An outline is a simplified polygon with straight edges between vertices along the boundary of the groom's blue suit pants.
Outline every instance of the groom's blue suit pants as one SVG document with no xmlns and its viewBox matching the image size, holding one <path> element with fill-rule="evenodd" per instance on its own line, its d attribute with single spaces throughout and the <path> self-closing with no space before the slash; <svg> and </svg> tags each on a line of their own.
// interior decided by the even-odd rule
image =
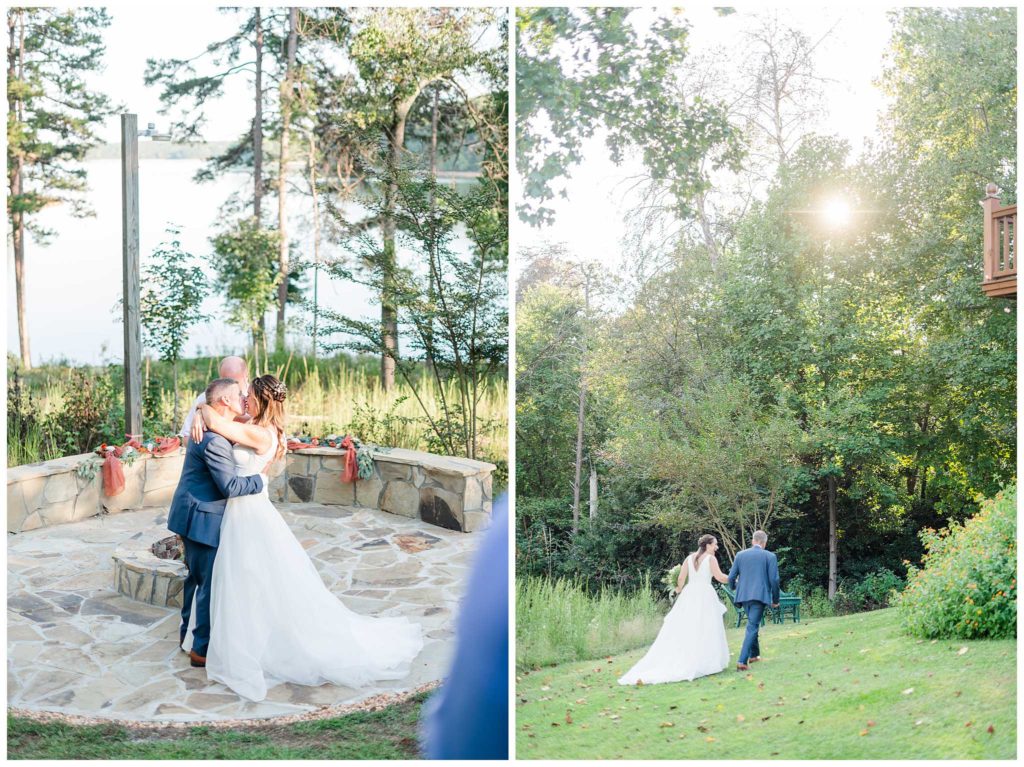
<svg viewBox="0 0 1024 767">
<path fill-rule="evenodd" d="M 761 602 L 753 601 L 744 604 L 747 620 L 746 632 L 741 648 L 738 662 L 745 665 L 750 657 L 758 657 L 760 653 L 758 635 L 761 620 L 767 605 Z"/>
<path fill-rule="evenodd" d="M 188 571 L 183 590 L 183 598 L 181 638 L 186 634 L 192 609 L 196 610 L 196 619 L 193 631 L 192 649 L 199 655 L 205 657 L 208 649 L 210 634 L 210 604 L 213 567 L 218 548 L 185 538 L 185 561 Z"/>
</svg>

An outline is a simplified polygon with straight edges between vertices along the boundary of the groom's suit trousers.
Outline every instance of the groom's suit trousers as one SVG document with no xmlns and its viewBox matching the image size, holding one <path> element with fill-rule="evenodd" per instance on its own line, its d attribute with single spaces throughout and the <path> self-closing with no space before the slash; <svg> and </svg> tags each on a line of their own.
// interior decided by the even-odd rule
<svg viewBox="0 0 1024 767">
<path fill-rule="evenodd" d="M 189 572 L 183 588 L 182 635 L 187 631 L 191 610 L 197 611 L 193 636 L 192 649 L 199 655 L 205 657 L 208 649 L 210 634 L 210 604 L 212 575 L 217 548 L 186 538 L 185 542 L 185 561 Z"/>
<path fill-rule="evenodd" d="M 751 601 L 744 604 L 747 617 L 746 633 L 741 648 L 738 660 L 739 663 L 746 664 L 750 657 L 756 657 L 760 655 L 758 632 L 761 620 L 767 605 L 757 601 Z"/>
</svg>

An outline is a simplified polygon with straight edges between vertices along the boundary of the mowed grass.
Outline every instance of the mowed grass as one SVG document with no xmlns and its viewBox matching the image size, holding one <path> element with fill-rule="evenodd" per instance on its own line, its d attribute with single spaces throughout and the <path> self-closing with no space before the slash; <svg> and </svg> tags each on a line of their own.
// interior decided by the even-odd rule
<svg viewBox="0 0 1024 767">
<path fill-rule="evenodd" d="M 421 693 L 407 700 L 374 712 L 359 712 L 336 718 L 283 725 L 223 729 L 208 727 L 145 729 L 112 725 L 79 726 L 57 723 L 41 723 L 8 715 L 8 759 L 285 759 L 380 760 L 420 758 L 418 727 L 421 707 L 429 693 Z"/>
<path fill-rule="evenodd" d="M 649 759 L 1012 759 L 1016 757 L 1016 640 L 918 640 L 902 634 L 893 609 L 765 627 L 761 631 L 762 660 L 745 673 L 733 671 L 744 629 L 727 629 L 732 659 L 726 671 L 688 683 L 619 687 L 615 680 L 643 655 L 645 648 L 617 656 L 518 672 L 516 710 L 517 758 Z"/>
</svg>

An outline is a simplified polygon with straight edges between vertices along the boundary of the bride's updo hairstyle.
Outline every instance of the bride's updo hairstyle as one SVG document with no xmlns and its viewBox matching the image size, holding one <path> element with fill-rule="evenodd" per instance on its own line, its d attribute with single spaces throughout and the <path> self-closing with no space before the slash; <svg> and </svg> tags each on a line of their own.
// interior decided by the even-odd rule
<svg viewBox="0 0 1024 767">
<path fill-rule="evenodd" d="M 716 537 L 710 534 L 704 534 L 698 541 L 698 549 L 694 557 L 695 561 L 699 559 L 705 552 L 710 544 L 716 542 Z"/>
<path fill-rule="evenodd" d="M 264 375 L 253 380 L 250 386 L 250 396 L 254 397 L 256 405 L 256 411 L 253 419 L 255 424 L 263 426 L 270 425 L 276 429 L 278 440 L 274 460 L 278 459 L 284 454 L 285 448 L 284 424 L 285 420 L 284 402 L 287 395 L 287 390 L 284 384 L 272 375 Z"/>
</svg>

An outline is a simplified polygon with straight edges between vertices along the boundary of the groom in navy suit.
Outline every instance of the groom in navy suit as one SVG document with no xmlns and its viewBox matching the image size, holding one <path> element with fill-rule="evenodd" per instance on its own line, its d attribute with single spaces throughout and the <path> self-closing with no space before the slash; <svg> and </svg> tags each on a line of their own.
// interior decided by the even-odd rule
<svg viewBox="0 0 1024 767">
<path fill-rule="evenodd" d="M 728 578 L 728 585 L 735 593 L 735 605 L 745 607 L 747 622 L 746 632 L 737 663 L 737 671 L 749 669 L 748 662 L 760 661 L 758 632 L 761 620 L 767 606 L 778 607 L 780 595 L 780 582 L 776 555 L 765 550 L 768 534 L 758 529 L 752 536 L 752 546 L 736 554 Z"/>
<path fill-rule="evenodd" d="M 262 492 L 265 480 L 262 475 L 236 476 L 236 466 L 230 441 L 208 429 L 200 442 L 189 440 L 181 476 L 172 501 L 168 517 L 168 529 L 182 537 L 185 544 L 185 560 L 188 572 L 183 591 L 182 625 L 180 631 L 180 643 L 184 643 L 193 603 L 197 611 L 190 657 L 192 667 L 205 667 L 210 631 L 210 603 L 213 566 L 219 543 L 221 523 L 228 498 Z M 210 383 L 206 390 L 206 402 L 221 415 L 232 417 L 244 414 L 239 383 L 233 379 L 221 378 Z"/>
</svg>

